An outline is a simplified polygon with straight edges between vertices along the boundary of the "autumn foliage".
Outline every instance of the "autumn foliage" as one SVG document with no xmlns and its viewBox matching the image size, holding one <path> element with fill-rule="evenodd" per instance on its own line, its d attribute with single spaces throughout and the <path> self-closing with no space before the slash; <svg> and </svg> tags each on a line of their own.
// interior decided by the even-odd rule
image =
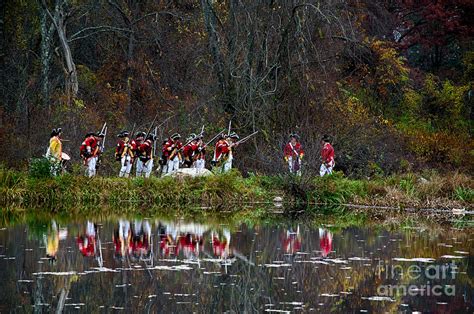
<svg viewBox="0 0 474 314">
<path fill-rule="evenodd" d="M 97 130 L 105 120 L 111 126 L 110 135 L 125 129 L 146 129 L 156 113 L 160 121 L 172 117 L 160 127 L 159 135 L 162 140 L 173 131 L 185 134 L 199 130 L 203 124 L 208 136 L 221 129 L 232 119 L 235 130 L 242 136 L 260 129 L 259 137 L 239 148 L 235 165 L 245 172 L 274 173 L 284 171 L 281 150 L 290 132 L 299 132 L 306 152 L 304 172 L 315 173 L 319 163 L 319 140 L 323 134 L 331 135 L 336 152 L 337 168 L 352 176 L 370 176 L 431 167 L 474 171 L 472 125 L 474 94 L 473 3 L 466 0 L 414 1 L 403 0 L 391 1 L 241 1 L 225 0 L 135 1 L 113 0 L 105 1 L 28 0 L 1 2 L 0 7 L 1 23 L 0 140 L 3 144 L 0 161 L 10 166 L 24 167 L 30 158 L 44 153 L 51 128 L 60 126 L 64 129 L 65 149 L 78 161 L 78 147 L 86 131 Z M 74 76 L 70 69 L 76 70 L 78 92 L 74 94 Z M 61 24 L 66 38 L 60 39 L 58 28 Z M 109 148 L 113 147 L 114 138 L 110 137 Z"/>
</svg>

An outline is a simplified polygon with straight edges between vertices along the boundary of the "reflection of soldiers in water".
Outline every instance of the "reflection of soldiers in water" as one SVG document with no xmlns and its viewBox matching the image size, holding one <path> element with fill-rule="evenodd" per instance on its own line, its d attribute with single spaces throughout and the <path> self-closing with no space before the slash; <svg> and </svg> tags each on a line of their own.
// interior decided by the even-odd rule
<svg viewBox="0 0 474 314">
<path fill-rule="evenodd" d="M 46 249 L 46 255 L 50 260 L 50 262 L 55 262 L 57 259 L 57 255 L 59 247 L 59 241 L 67 238 L 67 228 L 59 228 L 55 220 L 52 220 L 50 225 L 46 234 L 43 235 L 43 238 Z"/>
<path fill-rule="evenodd" d="M 203 235 L 207 228 L 207 227 L 199 224 L 179 222 L 180 223 L 165 223 L 159 222 L 158 227 L 158 232 L 160 239 L 160 254 L 164 257 L 174 256 L 177 257 L 181 251 L 186 259 L 197 259 L 203 247 Z"/>
<path fill-rule="evenodd" d="M 131 253 L 131 248 L 130 244 L 131 238 L 130 221 L 120 219 L 118 225 L 115 229 L 112 237 L 114 245 L 115 250 L 114 257 L 119 259 L 123 258 Z"/>
<path fill-rule="evenodd" d="M 169 233 L 166 226 L 160 223 L 158 227 L 158 233 L 160 241 L 160 252 L 163 257 L 176 256 L 178 252 L 177 251 L 176 239 L 176 235 Z"/>
<path fill-rule="evenodd" d="M 286 231 L 286 232 L 284 236 L 282 245 L 285 253 L 293 255 L 301 250 L 301 238 L 299 225 L 298 225 L 295 233 L 291 227 Z"/>
<path fill-rule="evenodd" d="M 151 254 L 151 227 L 148 221 L 135 220 L 134 224 L 133 224 L 131 240 L 132 260 L 140 260 L 145 258 L 148 259 Z"/>
<path fill-rule="evenodd" d="M 195 234 L 189 233 L 187 233 L 184 235 L 179 236 L 178 246 L 178 250 L 182 250 L 183 253 L 186 259 L 195 259 L 199 257 L 199 254 L 202 249 L 203 244 L 203 240 L 202 235 Z"/>
<path fill-rule="evenodd" d="M 48 232 L 47 233 L 44 237 L 46 249 L 46 255 L 50 260 L 51 261 L 56 261 L 57 257 L 57 254 L 59 246 L 59 232 L 58 227 L 55 221 L 53 220 L 52 220 L 50 228 L 48 228 Z"/>
<path fill-rule="evenodd" d="M 227 259 L 233 257 L 233 253 L 230 247 L 231 232 L 227 229 L 223 229 L 222 235 L 217 232 L 212 231 L 212 244 L 213 252 L 214 256 L 218 257 L 222 259 Z"/>
<path fill-rule="evenodd" d="M 87 221 L 86 229 L 85 230 L 85 234 L 79 235 L 76 240 L 78 245 L 79 250 L 82 254 L 83 256 L 90 257 L 95 257 L 96 253 L 96 228 L 97 228 L 95 224 L 89 221 Z"/>
<path fill-rule="evenodd" d="M 320 228 L 319 229 L 320 248 L 322 256 L 325 257 L 332 251 L 332 233 L 326 229 Z"/>
</svg>

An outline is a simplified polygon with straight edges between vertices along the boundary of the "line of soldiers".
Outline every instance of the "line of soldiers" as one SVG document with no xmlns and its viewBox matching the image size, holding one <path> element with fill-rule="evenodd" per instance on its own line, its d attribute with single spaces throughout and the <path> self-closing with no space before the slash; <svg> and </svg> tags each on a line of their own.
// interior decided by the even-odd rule
<svg viewBox="0 0 474 314">
<path fill-rule="evenodd" d="M 227 172 L 232 168 L 234 149 L 241 143 L 257 133 L 257 131 L 242 139 L 234 132 L 221 132 L 208 142 L 204 142 L 203 130 L 200 134 L 191 133 L 183 145 L 180 133 L 174 133 L 162 143 L 161 155 L 159 159 L 159 170 L 161 174 L 170 174 L 183 167 L 188 168 L 205 169 L 206 163 L 206 152 L 207 146 L 217 139 L 211 161 L 211 168 L 216 167 L 222 172 Z M 117 135 L 119 139 L 116 146 L 115 159 L 121 163 L 119 177 L 130 177 L 133 165 L 136 164 L 136 176 L 149 178 L 153 170 L 157 141 L 156 134 L 146 133 L 141 131 L 137 132 L 122 131 Z M 101 131 L 87 133 L 80 147 L 80 154 L 87 169 L 86 174 L 89 178 L 95 176 L 97 167 L 104 149 L 107 132 L 107 127 L 105 123 Z M 301 175 L 302 161 L 304 154 L 303 148 L 298 134 L 292 133 L 288 142 L 285 146 L 283 152 L 285 161 L 288 165 L 288 169 L 291 174 Z M 70 160 L 69 156 L 62 152 L 61 134 L 62 130 L 59 128 L 52 131 L 50 141 L 46 155 L 51 164 L 51 173 L 56 176 L 60 171 L 63 160 Z M 334 149 L 330 142 L 329 136 L 325 135 L 321 140 L 321 155 L 322 163 L 320 167 L 320 176 L 331 174 L 335 164 L 335 158 Z"/>
<path fill-rule="evenodd" d="M 181 141 L 181 134 L 175 133 L 162 143 L 161 155 L 159 161 L 160 173 L 167 174 L 177 171 L 181 167 L 200 169 L 205 169 L 206 159 L 206 150 L 208 143 L 203 142 L 203 133 L 197 135 L 193 133 L 189 136 L 184 145 Z M 143 176 L 147 178 L 150 176 L 153 169 L 153 162 L 156 149 L 156 136 L 152 134 L 147 135 L 143 132 L 137 132 L 132 140 L 128 131 L 123 131 L 118 135 L 119 139 L 117 144 L 115 154 L 116 160 L 121 162 L 120 177 L 129 177 L 134 163 L 136 160 L 136 177 Z M 215 146 L 214 154 L 211 163 L 213 167 L 219 166 L 224 173 L 232 169 L 233 151 L 238 144 L 239 136 L 234 132 L 230 134 L 221 134 Z"/>
</svg>

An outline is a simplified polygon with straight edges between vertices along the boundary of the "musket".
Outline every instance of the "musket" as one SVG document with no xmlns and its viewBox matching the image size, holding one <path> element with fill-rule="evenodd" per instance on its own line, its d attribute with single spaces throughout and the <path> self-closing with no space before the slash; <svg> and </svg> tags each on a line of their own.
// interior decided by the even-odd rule
<svg viewBox="0 0 474 314">
<path fill-rule="evenodd" d="M 251 134 L 245 137 L 234 143 L 233 142 L 231 146 L 234 146 L 245 142 L 250 138 L 258 133 L 260 131 L 256 131 Z"/>
<path fill-rule="evenodd" d="M 104 136 L 102 140 L 99 148 L 100 152 L 97 159 L 96 169 L 98 168 L 101 163 L 101 156 L 105 149 L 105 143 L 107 132 L 107 125 L 108 124 L 104 123 L 103 127 L 100 133 L 103 134 L 104 134 Z"/>
<path fill-rule="evenodd" d="M 153 145 L 153 156 L 155 156 L 156 152 L 157 140 L 156 136 L 157 138 L 157 133 L 158 127 L 155 127 L 154 133 L 154 137 L 155 139 Z"/>
<path fill-rule="evenodd" d="M 184 149 L 185 146 L 189 144 L 193 141 L 200 136 L 202 136 L 204 132 L 204 125 L 203 125 L 201 130 L 201 134 L 200 132 L 196 137 L 191 139 L 184 144 L 178 151 L 182 151 L 180 150 Z"/>
<path fill-rule="evenodd" d="M 231 129 L 232 120 L 229 121 L 228 129 L 228 133 L 226 134 L 230 135 Z"/>
<path fill-rule="evenodd" d="M 225 133 L 225 129 L 222 130 L 210 140 L 206 143 L 205 143 L 204 147 L 206 147 L 210 144 L 216 139 L 223 134 L 224 131 Z"/>
<path fill-rule="evenodd" d="M 145 140 L 151 132 L 151 131 L 153 128 L 155 122 L 158 116 L 159 112 L 157 112 L 146 134 Z"/>
<path fill-rule="evenodd" d="M 129 137 L 129 142 L 128 140 L 127 145 L 130 145 L 130 143 L 134 134 L 135 129 L 136 127 L 136 123 L 134 123 L 134 124 Z M 128 150 L 132 148 L 127 146 L 124 149 L 124 155 L 126 156 L 128 154 Z M 125 167 L 128 164 L 127 157 L 125 160 Z M 132 163 L 134 160 L 134 158 L 131 158 Z M 134 155 L 133 157 L 135 157 Z"/>
<path fill-rule="evenodd" d="M 101 146 L 100 148 L 101 152 L 104 152 L 105 148 L 105 144 L 107 133 L 108 127 L 104 123 L 105 129 L 103 128 L 104 129 L 100 132 L 105 135 L 104 136 L 101 142 Z"/>
</svg>

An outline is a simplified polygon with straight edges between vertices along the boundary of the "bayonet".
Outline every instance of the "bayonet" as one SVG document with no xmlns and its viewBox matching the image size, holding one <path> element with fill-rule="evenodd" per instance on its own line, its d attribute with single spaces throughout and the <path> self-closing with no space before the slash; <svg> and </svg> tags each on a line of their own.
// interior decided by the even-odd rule
<svg viewBox="0 0 474 314">
<path fill-rule="evenodd" d="M 234 146 L 245 142 L 252 137 L 258 133 L 260 131 L 256 131 L 251 134 L 247 136 L 232 144 L 231 146 Z"/>
</svg>

